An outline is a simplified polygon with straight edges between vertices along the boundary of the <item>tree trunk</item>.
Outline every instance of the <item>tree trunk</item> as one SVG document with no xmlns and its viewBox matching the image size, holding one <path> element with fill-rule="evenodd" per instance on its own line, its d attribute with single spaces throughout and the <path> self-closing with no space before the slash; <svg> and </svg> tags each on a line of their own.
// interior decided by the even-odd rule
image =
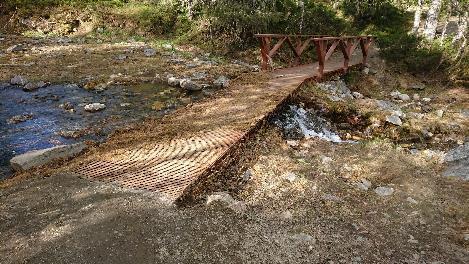
<svg viewBox="0 0 469 264">
<path fill-rule="evenodd" d="M 441 45 L 442 44 L 446 36 L 447 29 L 449 22 L 450 19 L 452 15 L 452 1 L 449 1 L 448 4 L 448 8 L 447 13 L 445 18 L 445 22 L 440 38 Z"/>
<path fill-rule="evenodd" d="M 422 0 L 418 0 L 418 5 L 415 12 L 414 16 L 414 20 L 412 32 L 415 34 L 417 34 L 419 30 L 420 26 L 421 17 L 422 7 Z"/>
<path fill-rule="evenodd" d="M 453 43 L 461 39 L 465 36 L 467 30 L 468 22 L 468 11 L 465 11 L 463 16 L 462 19 L 460 19 L 458 27 L 458 31 L 454 39 L 453 38 Z"/>
<path fill-rule="evenodd" d="M 427 17 L 424 30 L 424 35 L 427 39 L 432 40 L 435 38 L 436 31 L 438 22 L 438 19 L 440 11 L 442 1 L 440 0 L 432 0 L 430 4 L 430 7 L 427 14 Z"/>
</svg>

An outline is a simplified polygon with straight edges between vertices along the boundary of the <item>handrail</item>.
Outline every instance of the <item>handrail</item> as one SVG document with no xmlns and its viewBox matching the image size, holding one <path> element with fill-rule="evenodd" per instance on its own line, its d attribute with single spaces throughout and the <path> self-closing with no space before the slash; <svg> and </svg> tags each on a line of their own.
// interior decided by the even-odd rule
<svg viewBox="0 0 469 264">
<path fill-rule="evenodd" d="M 259 38 L 260 42 L 262 59 L 261 64 L 263 70 L 267 70 L 272 67 L 272 57 L 276 55 L 279 50 L 286 42 L 294 54 L 293 65 L 299 65 L 301 61 L 301 56 L 311 43 L 314 44 L 317 55 L 319 66 L 318 71 L 319 77 L 322 77 L 324 73 L 325 63 L 331 56 L 338 47 L 344 56 L 344 64 L 343 68 L 344 72 L 347 71 L 351 57 L 355 49 L 360 45 L 363 57 L 362 61 L 363 65 L 367 63 L 368 51 L 370 46 L 374 40 L 374 37 L 370 35 L 354 36 L 342 36 L 306 35 L 269 34 L 255 34 L 255 37 Z M 272 39 L 276 39 L 278 41 L 272 47 Z"/>
</svg>

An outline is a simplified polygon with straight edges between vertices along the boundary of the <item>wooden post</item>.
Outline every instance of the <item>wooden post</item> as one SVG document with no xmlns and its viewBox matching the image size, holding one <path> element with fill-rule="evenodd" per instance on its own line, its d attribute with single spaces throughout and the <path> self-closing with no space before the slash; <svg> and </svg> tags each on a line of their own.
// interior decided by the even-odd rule
<svg viewBox="0 0 469 264">
<path fill-rule="evenodd" d="M 371 37 L 368 37 L 364 38 L 360 38 L 360 44 L 362 52 L 363 57 L 362 64 L 366 66 L 367 65 L 367 61 L 369 48 L 373 39 Z"/>
<path fill-rule="evenodd" d="M 321 78 L 322 78 L 324 73 L 325 64 L 326 50 L 325 52 L 327 41 L 325 40 L 314 40 L 315 45 L 316 49 L 316 52 L 318 56 L 318 61 L 319 65 L 318 70 L 318 77 Z"/>
<path fill-rule="evenodd" d="M 264 71 L 268 70 L 269 61 L 270 43 L 270 38 L 268 37 L 260 37 L 261 53 L 262 58 L 261 67 Z"/>
</svg>

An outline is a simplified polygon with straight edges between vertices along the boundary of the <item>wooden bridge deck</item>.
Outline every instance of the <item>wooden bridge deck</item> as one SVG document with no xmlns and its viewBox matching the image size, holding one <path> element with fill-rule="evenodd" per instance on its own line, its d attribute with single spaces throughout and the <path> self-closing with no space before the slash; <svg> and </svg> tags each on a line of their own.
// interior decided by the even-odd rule
<svg viewBox="0 0 469 264">
<path fill-rule="evenodd" d="M 131 188 L 159 192 L 174 201 L 183 194 L 185 190 L 216 162 L 229 152 L 231 148 L 272 111 L 307 79 L 317 74 L 317 64 L 276 70 L 266 74 L 258 74 L 258 80 L 245 82 L 241 81 L 235 82 L 231 87 L 214 98 L 200 102 L 180 110 L 158 121 L 148 121 L 142 124 L 138 129 L 125 132 L 115 136 L 108 142 L 80 160 L 78 165 L 73 165 L 72 171 L 87 179 L 112 183 Z M 331 57 L 325 68 L 325 73 L 341 69 L 343 65 L 342 59 Z M 355 65 L 361 63 L 361 56 L 354 55 L 349 65 Z"/>
</svg>

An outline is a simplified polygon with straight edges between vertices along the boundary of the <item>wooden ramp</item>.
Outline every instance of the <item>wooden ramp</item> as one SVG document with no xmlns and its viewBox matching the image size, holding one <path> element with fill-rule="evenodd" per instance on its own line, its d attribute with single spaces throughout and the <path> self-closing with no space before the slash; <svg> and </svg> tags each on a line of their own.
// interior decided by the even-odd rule
<svg viewBox="0 0 469 264">
<path fill-rule="evenodd" d="M 79 165 L 74 164 L 72 170 L 84 178 L 105 182 L 114 183 L 126 187 L 157 192 L 174 201 L 184 194 L 185 190 L 210 168 L 216 161 L 221 159 L 244 137 L 261 121 L 306 80 L 318 75 L 318 63 L 308 65 L 276 70 L 265 74 L 254 75 L 254 80 L 235 82 L 231 87 L 215 98 L 198 103 L 180 110 L 158 121 L 148 121 L 142 124 L 139 128 L 116 135 L 107 143 L 79 161 Z M 343 65 L 343 59 L 339 57 L 332 57 L 324 69 L 324 73 L 340 70 Z M 355 65 L 362 62 L 362 55 L 353 55 L 349 65 Z"/>
</svg>

